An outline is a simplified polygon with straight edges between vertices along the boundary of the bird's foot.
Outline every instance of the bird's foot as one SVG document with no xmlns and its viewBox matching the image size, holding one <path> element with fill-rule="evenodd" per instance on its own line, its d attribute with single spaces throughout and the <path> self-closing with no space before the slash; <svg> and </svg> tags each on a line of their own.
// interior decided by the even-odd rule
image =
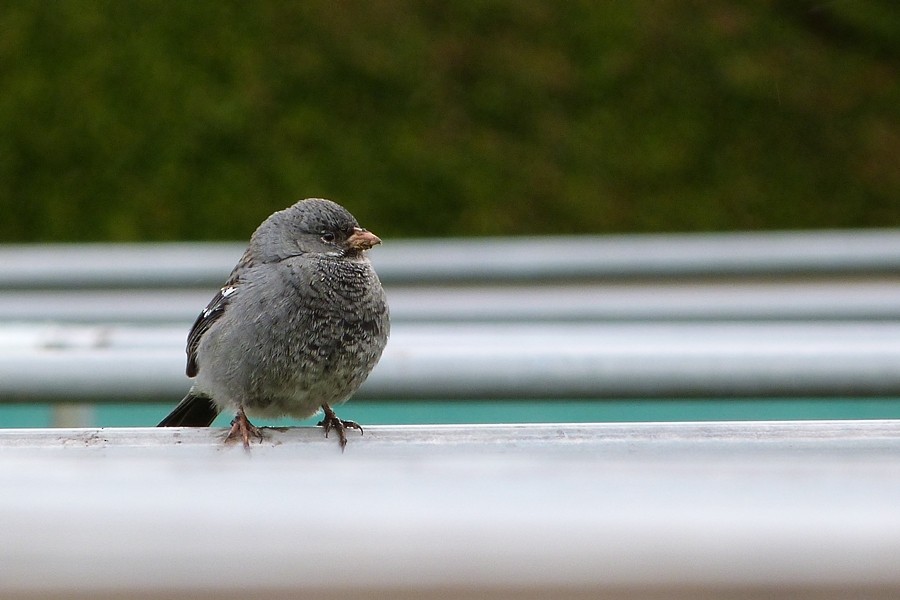
<svg viewBox="0 0 900 600">
<path fill-rule="evenodd" d="M 328 404 L 323 404 L 321 407 L 324 413 L 324 417 L 317 425 L 324 427 L 326 439 L 332 429 L 338 433 L 340 446 L 343 451 L 347 443 L 347 439 L 345 433 L 345 429 L 356 429 L 360 431 L 361 435 L 363 434 L 363 428 L 356 422 L 349 420 L 343 420 L 338 417 Z"/>
<path fill-rule="evenodd" d="M 255 426 L 250 422 L 245 413 L 243 407 L 240 407 L 236 415 L 231 423 L 231 428 L 225 439 L 226 443 L 233 441 L 239 438 L 242 440 L 245 449 L 249 450 L 251 436 L 257 438 L 259 442 L 263 441 L 264 437 L 261 429 Z"/>
</svg>

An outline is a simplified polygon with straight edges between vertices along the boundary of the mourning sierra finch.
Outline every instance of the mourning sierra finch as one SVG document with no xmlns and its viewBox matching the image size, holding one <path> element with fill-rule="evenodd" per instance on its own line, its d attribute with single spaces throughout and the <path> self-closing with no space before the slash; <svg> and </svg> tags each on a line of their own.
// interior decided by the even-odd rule
<svg viewBox="0 0 900 600">
<path fill-rule="evenodd" d="M 382 286 L 365 252 L 381 240 L 361 227 L 349 211 L 329 200 L 310 198 L 269 216 L 255 231 L 244 254 L 221 289 L 197 318 L 187 337 L 187 376 L 195 378 L 189 393 L 158 426 L 209 426 L 223 409 L 236 412 L 228 439 L 240 438 L 247 447 L 251 436 L 262 438 L 260 430 L 251 424 L 246 415 L 270 418 L 285 416 L 304 419 L 323 409 L 326 436 L 332 428 L 338 433 L 342 449 L 346 444 L 345 428 L 361 429 L 355 422 L 338 419 L 331 407 L 345 402 L 361 385 L 380 358 L 390 333 L 389 312 Z"/>
</svg>

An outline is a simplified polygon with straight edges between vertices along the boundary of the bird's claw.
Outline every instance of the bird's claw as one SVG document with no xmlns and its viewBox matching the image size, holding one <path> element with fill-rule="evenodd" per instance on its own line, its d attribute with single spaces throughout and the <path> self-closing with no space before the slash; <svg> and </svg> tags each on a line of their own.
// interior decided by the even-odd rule
<svg viewBox="0 0 900 600">
<path fill-rule="evenodd" d="M 343 451 L 347 444 L 347 440 L 345 432 L 346 429 L 358 429 L 363 436 L 364 432 L 363 427 L 351 420 L 344 420 L 339 418 L 329 406 L 326 404 L 321 406 L 325 414 L 324 417 L 317 425 L 324 428 L 326 439 L 331 429 L 338 433 L 340 446 Z"/>
<path fill-rule="evenodd" d="M 264 438 L 261 428 L 257 427 L 250 422 L 241 406 L 231 423 L 231 428 L 225 439 L 226 443 L 233 441 L 239 438 L 242 440 L 244 448 L 249 451 L 250 445 L 250 437 L 253 436 L 261 443 Z"/>
</svg>

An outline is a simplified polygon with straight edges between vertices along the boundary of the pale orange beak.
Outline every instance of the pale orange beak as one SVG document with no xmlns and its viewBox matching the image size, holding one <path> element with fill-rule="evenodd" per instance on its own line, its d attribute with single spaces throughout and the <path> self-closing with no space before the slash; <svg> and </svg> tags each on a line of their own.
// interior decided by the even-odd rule
<svg viewBox="0 0 900 600">
<path fill-rule="evenodd" d="M 381 239 L 372 233 L 362 228 L 356 227 L 351 235 L 346 239 L 346 245 L 350 248 L 361 251 L 370 249 L 370 248 L 381 243 Z"/>
</svg>

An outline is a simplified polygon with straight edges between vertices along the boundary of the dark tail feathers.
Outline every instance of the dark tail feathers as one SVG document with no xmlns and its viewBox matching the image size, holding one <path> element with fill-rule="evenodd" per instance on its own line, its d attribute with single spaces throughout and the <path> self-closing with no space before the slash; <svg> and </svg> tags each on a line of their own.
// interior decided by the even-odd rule
<svg viewBox="0 0 900 600">
<path fill-rule="evenodd" d="M 157 427 L 209 427 L 220 412 L 211 399 L 205 396 L 199 396 L 189 392 L 187 396 L 159 423 Z"/>
</svg>

